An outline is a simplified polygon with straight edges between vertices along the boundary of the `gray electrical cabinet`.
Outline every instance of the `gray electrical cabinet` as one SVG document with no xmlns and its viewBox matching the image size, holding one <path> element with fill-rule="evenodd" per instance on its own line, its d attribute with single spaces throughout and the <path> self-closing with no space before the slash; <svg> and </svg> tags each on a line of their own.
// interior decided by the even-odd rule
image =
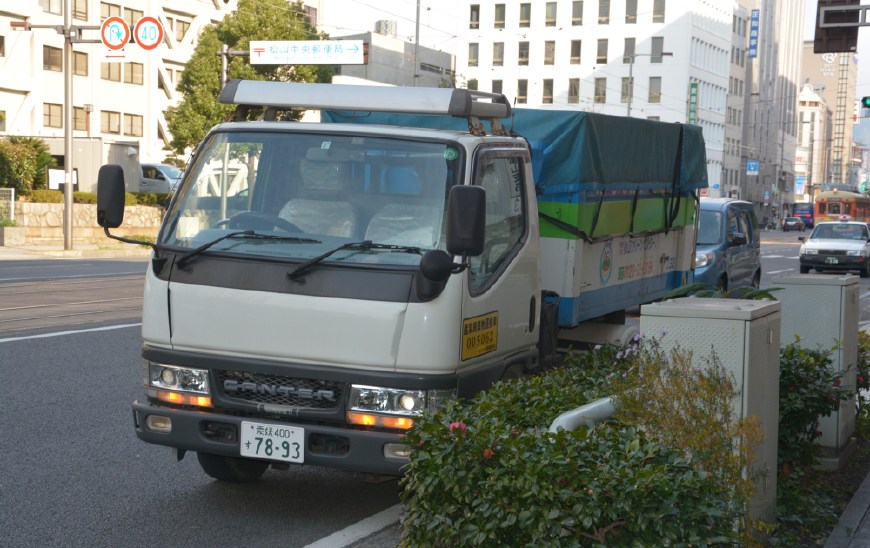
<svg viewBox="0 0 870 548">
<path fill-rule="evenodd" d="M 658 339 L 664 348 L 678 347 L 691 351 L 696 365 L 702 368 L 714 352 L 723 367 L 732 373 L 741 393 L 734 405 L 737 416 L 743 418 L 755 416 L 761 425 L 763 438 L 751 470 L 756 488 L 750 502 L 749 517 L 772 522 L 775 517 L 778 435 L 779 397 L 779 369 L 781 305 L 775 301 L 694 298 L 690 297 L 670 300 L 641 306 L 640 331 L 644 336 Z"/>
<path fill-rule="evenodd" d="M 833 371 L 845 371 L 842 385 L 854 392 L 856 387 L 856 376 L 859 306 L 859 277 L 850 275 L 838 276 L 815 274 L 806 274 L 798 276 L 783 276 L 771 278 L 771 288 L 781 288 L 773 294 L 782 304 L 781 338 L 784 344 L 795 342 L 795 335 L 800 337 L 799 345 L 803 348 L 833 350 L 831 355 Z M 818 441 L 823 450 L 821 468 L 841 467 L 849 453 L 856 425 L 856 399 L 851 399 L 841 404 L 840 409 L 827 417 L 820 417 L 819 428 L 822 434 Z"/>
</svg>

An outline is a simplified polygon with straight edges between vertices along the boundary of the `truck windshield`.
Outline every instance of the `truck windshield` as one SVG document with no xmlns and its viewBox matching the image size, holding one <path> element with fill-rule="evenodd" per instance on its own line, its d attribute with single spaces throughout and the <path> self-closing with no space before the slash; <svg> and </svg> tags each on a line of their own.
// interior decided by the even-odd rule
<svg viewBox="0 0 870 548">
<path fill-rule="evenodd" d="M 366 241 L 376 245 L 349 246 L 331 254 L 325 262 L 417 265 L 421 250 L 444 248 L 442 233 L 447 190 L 457 181 L 462 163 L 460 147 L 452 142 L 431 142 L 371 136 L 294 132 L 285 128 L 280 131 L 234 131 L 213 133 L 199 150 L 168 213 L 159 244 L 191 250 L 212 242 L 206 253 L 230 252 L 307 261 L 349 243 Z M 292 236 L 271 238 L 230 237 L 214 242 L 228 233 L 253 230 L 257 235 Z"/>
</svg>

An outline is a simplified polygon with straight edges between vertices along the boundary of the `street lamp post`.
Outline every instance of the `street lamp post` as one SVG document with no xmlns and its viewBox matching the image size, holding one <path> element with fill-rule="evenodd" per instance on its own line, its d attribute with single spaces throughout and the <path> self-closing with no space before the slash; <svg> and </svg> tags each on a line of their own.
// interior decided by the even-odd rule
<svg viewBox="0 0 870 548">
<path fill-rule="evenodd" d="M 627 117 L 631 117 L 631 108 L 633 97 L 633 67 L 636 56 L 646 56 L 653 57 L 657 56 L 666 57 L 673 57 L 673 52 L 662 52 L 658 54 L 650 53 L 631 53 L 629 57 L 629 82 L 628 84 L 629 88 L 627 106 Z"/>
<path fill-rule="evenodd" d="M 73 43 L 100 43 L 102 40 L 85 40 L 81 38 L 81 30 L 98 30 L 101 26 L 72 26 L 72 0 L 64 0 L 64 26 L 54 25 L 33 25 L 26 21 L 11 21 L 10 26 L 11 30 L 26 31 L 33 29 L 53 29 L 64 36 L 64 58 L 63 62 L 64 80 L 64 168 L 65 172 L 63 229 L 64 233 L 64 250 L 73 250 L 73 168 L 72 164 L 73 142 L 73 115 L 74 111 L 72 95 L 74 53 L 72 47 Z"/>
</svg>

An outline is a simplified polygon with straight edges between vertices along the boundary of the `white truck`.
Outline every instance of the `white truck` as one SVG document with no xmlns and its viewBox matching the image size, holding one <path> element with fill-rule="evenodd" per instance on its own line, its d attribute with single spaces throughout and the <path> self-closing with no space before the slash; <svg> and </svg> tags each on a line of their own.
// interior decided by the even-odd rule
<svg viewBox="0 0 870 548">
<path fill-rule="evenodd" d="M 566 332 L 585 332 L 587 339 L 620 337 L 628 331 L 619 321 L 624 310 L 654 300 L 691 280 L 698 190 L 707 184 L 701 128 L 571 111 L 513 110 L 503 95 L 466 90 L 349 86 L 236 80 L 224 87 L 219 100 L 237 105 L 234 120 L 214 127 L 198 148 L 162 223 L 145 282 L 142 333 L 144 399 L 131 405 L 139 439 L 172 448 L 178 458 L 193 450 L 206 474 L 223 481 L 256 480 L 267 468 L 306 464 L 383 474 L 400 474 L 410 452 L 401 437 L 419 415 L 446 398 L 469 397 L 503 378 L 535 371 L 552 351 L 555 322 Z M 123 223 L 123 171 L 107 164 L 99 176 L 98 222 L 107 232 Z M 317 108 L 325 112 L 322 123 L 280 121 L 282 111 Z"/>
</svg>

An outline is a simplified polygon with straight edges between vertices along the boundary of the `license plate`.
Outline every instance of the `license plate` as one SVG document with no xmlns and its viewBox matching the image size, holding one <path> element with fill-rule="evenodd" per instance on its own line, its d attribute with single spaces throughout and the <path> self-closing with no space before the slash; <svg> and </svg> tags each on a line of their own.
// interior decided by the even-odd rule
<svg viewBox="0 0 870 548">
<path fill-rule="evenodd" d="M 240 456 L 296 463 L 304 463 L 304 429 L 295 427 L 284 426 L 246 421 L 242 421 L 240 436 Z"/>
<path fill-rule="evenodd" d="M 836 257 L 827 257 L 825 260 L 825 264 L 838 264 L 838 258 Z"/>
</svg>

